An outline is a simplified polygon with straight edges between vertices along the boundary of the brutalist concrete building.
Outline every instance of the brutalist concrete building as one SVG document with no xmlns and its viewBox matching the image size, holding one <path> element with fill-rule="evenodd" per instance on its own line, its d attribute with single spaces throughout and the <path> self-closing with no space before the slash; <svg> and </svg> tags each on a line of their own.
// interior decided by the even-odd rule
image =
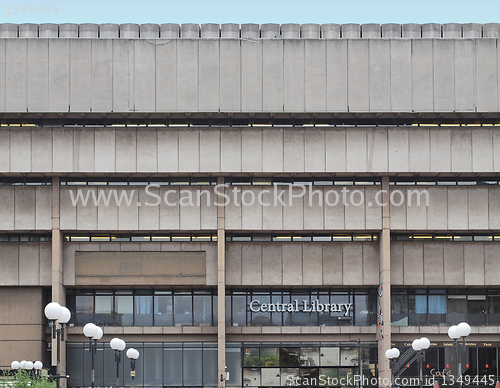
<svg viewBox="0 0 500 388">
<path fill-rule="evenodd" d="M 422 373 L 448 368 L 456 375 L 456 353 L 447 328 L 464 320 L 471 325 L 462 360 L 462 371 L 469 376 L 498 378 L 500 303 L 500 171 L 499 24 L 234 25 L 0 24 L 0 368 L 9 369 L 12 360 L 42 360 L 46 366 L 55 363 L 55 344 L 42 310 L 49 301 L 57 301 L 72 311 L 62 351 L 61 373 L 67 372 L 69 387 L 91 386 L 90 355 L 82 327 L 90 321 L 105 329 L 95 357 L 95 386 L 114 386 L 116 366 L 109 340 L 118 336 L 140 352 L 135 385 L 151 387 L 218 387 L 329 386 L 351 385 L 366 386 L 388 385 L 376 379 L 391 376 L 385 351 L 393 346 L 404 352 L 416 338 L 430 338 Z M 128 359 L 120 363 L 120 385 L 132 385 Z M 411 364 L 402 376 L 418 375 L 416 364 Z"/>
</svg>

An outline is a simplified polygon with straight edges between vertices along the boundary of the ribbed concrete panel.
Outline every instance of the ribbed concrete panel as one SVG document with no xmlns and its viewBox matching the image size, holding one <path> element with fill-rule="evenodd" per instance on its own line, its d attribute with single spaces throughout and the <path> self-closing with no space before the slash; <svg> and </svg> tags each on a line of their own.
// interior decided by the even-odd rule
<svg viewBox="0 0 500 388">
<path fill-rule="evenodd" d="M 434 88 L 433 65 L 433 41 L 425 39 L 416 39 L 412 41 L 412 97 L 413 111 L 418 111 L 429 112 L 434 110 Z"/>
<path fill-rule="evenodd" d="M 275 111 L 276 112 L 283 111 L 284 107 L 284 102 L 283 98 L 284 90 L 283 59 L 283 42 L 278 40 L 262 40 L 263 52 L 263 75 L 262 79 L 263 91 L 263 110 Z M 265 33 L 263 29 L 261 33 Z"/>
<path fill-rule="evenodd" d="M 92 40 L 92 99 L 91 110 L 94 112 L 108 112 L 112 110 L 112 40 L 108 39 L 103 39 L 101 40 Z"/>
<path fill-rule="evenodd" d="M 221 155 L 220 147 L 221 149 L 220 131 L 200 131 L 200 171 L 204 172 L 208 172 L 221 171 L 221 158 L 218 156 Z M 244 149 L 242 146 L 242 153 Z M 256 149 L 253 146 L 252 149 Z"/>
<path fill-rule="evenodd" d="M 455 55 L 455 40 L 443 40 L 435 39 L 433 49 L 434 57 L 434 61 L 433 65 L 434 71 L 434 111 L 441 111 L 443 112 L 456 110 L 455 98 L 455 92 L 454 88 L 455 84 L 455 65 L 454 61 Z"/>
<path fill-rule="evenodd" d="M 367 112 L 370 110 L 369 79 L 369 40 L 359 40 L 353 39 L 348 42 L 348 47 L 347 66 L 348 70 L 347 74 L 348 86 L 348 112 Z"/>
<path fill-rule="evenodd" d="M 284 40 L 284 111 L 301 112 L 305 110 L 305 65 L 304 61 L 305 47 L 303 40 L 294 40 Z"/>
<path fill-rule="evenodd" d="M 209 112 L 217 112 L 220 106 L 220 47 L 219 40 L 202 40 L 199 41 L 199 107 L 200 111 Z"/>
<path fill-rule="evenodd" d="M 384 112 L 391 110 L 391 42 L 387 40 L 371 39 L 369 45 L 369 65 L 370 63 L 369 75 L 370 111 Z M 377 28 L 375 26 L 370 31 Z"/>
<path fill-rule="evenodd" d="M 49 39 L 27 39 L 27 110 L 30 111 L 46 112 L 49 110 L 48 101 L 48 94 L 49 68 L 48 57 Z"/>
<path fill-rule="evenodd" d="M 455 109 L 458 111 L 474 111 L 476 108 L 476 95 L 474 91 L 475 83 L 475 76 L 474 72 L 475 68 L 474 40 L 454 40 L 455 48 L 454 64 L 455 82 L 454 86 L 455 94 Z"/>
<path fill-rule="evenodd" d="M 263 44 L 259 41 L 251 41 L 241 40 L 241 64 L 242 68 L 241 75 L 241 110 L 247 112 L 258 112 L 263 110 L 263 86 L 262 82 L 263 76 Z M 259 25 L 250 25 L 254 27 Z M 242 26 L 242 34 L 243 32 L 243 24 Z"/>
<path fill-rule="evenodd" d="M 327 83 L 325 82 L 327 69 L 325 60 L 326 56 L 326 48 L 327 44 L 326 40 L 319 40 L 309 40 L 305 41 L 305 98 L 305 111 L 312 112 L 323 112 L 327 111 Z M 317 27 L 317 32 L 319 36 L 319 25 L 312 25 Z"/>
<path fill-rule="evenodd" d="M 155 57 L 156 53 L 155 45 L 149 44 L 144 44 L 143 40 L 138 40 L 135 42 L 134 83 L 134 98 L 135 96 L 134 107 L 134 111 L 154 112 L 156 108 L 156 99 L 154 91 L 156 87 L 155 81 L 156 59 Z"/>
<path fill-rule="evenodd" d="M 242 24 L 241 27 L 241 38 L 244 39 L 259 39 L 260 37 L 260 26 L 257 24 L 247 23 L 249 24 Z"/>
<path fill-rule="evenodd" d="M 26 111 L 27 103 L 27 40 L 23 39 L 6 39 L 5 44 L 5 95 L 9 97 L 6 98 L 5 111 L 10 112 L 22 112 Z"/>
<path fill-rule="evenodd" d="M 348 100 L 347 96 L 348 78 L 342 75 L 347 73 L 348 61 L 348 55 L 347 48 L 349 43 L 345 40 L 327 40 L 327 73 L 326 77 L 327 91 L 326 104 L 327 102 L 327 111 L 332 112 L 348 110 Z"/>
<path fill-rule="evenodd" d="M 0 23 L 0 38 L 17 38 L 18 36 L 18 25 L 13 23 Z"/>
<path fill-rule="evenodd" d="M 198 49 L 199 41 L 190 39 L 178 42 L 177 49 L 177 85 L 182 86 L 177 88 L 177 111 L 193 112 L 198 110 L 198 71 L 199 65 L 198 61 L 199 57 L 199 53 Z"/>
<path fill-rule="evenodd" d="M 84 129 L 80 128 L 75 128 L 74 133 L 74 167 L 75 171 L 80 172 L 95 172 L 95 165 L 96 161 L 95 154 L 96 143 L 95 138 L 95 132 L 93 131 L 89 132 Z"/>
<path fill-rule="evenodd" d="M 160 38 L 171 39 L 175 39 L 180 37 L 180 28 L 179 24 L 170 23 L 160 24 Z"/>
<path fill-rule="evenodd" d="M 469 129 L 463 129 L 451 129 L 451 148 L 452 152 L 451 154 L 452 172 L 463 172 L 472 170 L 472 140 L 471 135 L 472 131 Z"/>
<path fill-rule="evenodd" d="M 70 109 L 70 41 L 67 39 L 49 39 L 48 44 L 48 110 L 54 112 L 68 112 Z"/>
<path fill-rule="evenodd" d="M 156 111 L 178 111 L 177 90 L 177 46 L 178 42 L 175 38 L 174 40 L 162 40 L 161 43 L 156 45 L 156 78 L 155 83 Z"/>
<path fill-rule="evenodd" d="M 412 53 L 412 42 L 409 40 L 391 40 L 390 43 L 391 48 L 390 57 L 391 61 L 390 72 L 390 91 L 391 111 L 401 111 L 406 112 L 412 110 L 412 75 L 411 71 Z"/>
<path fill-rule="evenodd" d="M 120 24 L 120 29 L 119 27 L 120 33 L 120 38 L 131 39 L 135 39 L 139 38 L 140 25 L 131 23 L 127 23 L 125 24 Z"/>
<path fill-rule="evenodd" d="M 476 42 L 476 82 L 477 104 L 477 112 L 498 111 L 498 64 L 497 41 L 494 39 L 478 39 Z"/>
<path fill-rule="evenodd" d="M 70 172 L 74 171 L 73 161 L 74 159 L 73 150 L 74 152 L 74 140 L 73 131 L 61 128 L 56 128 L 52 131 L 53 141 L 52 139 L 53 149 L 53 164 L 52 162 L 54 172 Z"/>
<path fill-rule="evenodd" d="M 116 131 L 116 168 L 117 172 L 128 172 L 137 170 L 137 134 L 135 128 L 121 128 Z"/>
<path fill-rule="evenodd" d="M 132 70 L 134 67 L 134 43 L 128 40 L 119 40 L 117 39 L 113 41 L 112 85 L 113 97 L 113 111 L 132 111 L 134 108 L 134 82 L 136 74 Z M 153 89 L 148 92 L 151 94 L 154 89 Z"/>
<path fill-rule="evenodd" d="M 39 24 L 39 37 L 42 38 L 57 38 L 59 35 L 59 25 L 57 24 L 49 23 Z"/>
<path fill-rule="evenodd" d="M 14 187 L 4 186 L 0 191 L 0 227 L 4 230 L 14 230 L 14 204 L 15 198 Z"/>
<path fill-rule="evenodd" d="M 443 244 L 437 243 L 424 243 L 424 285 L 440 285 L 444 284 L 444 249 Z"/>
<path fill-rule="evenodd" d="M 91 110 L 92 96 L 92 81 L 93 77 L 92 68 L 92 40 L 86 39 L 72 39 L 70 45 L 70 110 L 77 112 L 88 112 Z"/>
<path fill-rule="evenodd" d="M 78 28 L 79 28 L 78 24 L 72 23 L 64 23 L 59 25 L 59 37 L 62 38 L 78 38 Z"/>
<path fill-rule="evenodd" d="M 0 77 L 0 112 L 5 112 L 6 110 L 6 77 Z M 6 69 L 6 40 L 2 39 L 1 41 L 0 39 L 0 68 Z M 1 170 L 3 168 L 1 167 L 0 167 Z"/>
<path fill-rule="evenodd" d="M 241 110 L 241 52 L 240 41 L 231 39 L 230 40 L 220 39 L 220 110 L 227 112 L 237 112 Z"/>
</svg>

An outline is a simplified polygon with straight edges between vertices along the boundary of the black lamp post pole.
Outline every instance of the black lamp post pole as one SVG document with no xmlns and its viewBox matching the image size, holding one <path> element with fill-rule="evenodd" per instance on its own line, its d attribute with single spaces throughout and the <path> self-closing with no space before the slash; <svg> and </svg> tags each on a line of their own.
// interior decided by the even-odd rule
<svg viewBox="0 0 500 388">
<path fill-rule="evenodd" d="M 115 350 L 115 360 L 117 365 L 116 374 L 116 388 L 119 388 L 119 366 L 121 359 L 121 354 L 119 350 Z"/>
</svg>

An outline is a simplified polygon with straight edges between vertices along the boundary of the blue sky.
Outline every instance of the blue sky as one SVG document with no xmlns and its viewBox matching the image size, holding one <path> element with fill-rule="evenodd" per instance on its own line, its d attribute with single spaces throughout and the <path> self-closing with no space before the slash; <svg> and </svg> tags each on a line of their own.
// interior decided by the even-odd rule
<svg viewBox="0 0 500 388">
<path fill-rule="evenodd" d="M 67 22 L 78 23 L 190 23 L 278 23 L 426 23 L 431 22 L 442 23 L 455 22 L 462 23 L 475 22 L 479 23 L 500 22 L 500 0 L 482 0 L 474 1 L 454 0 L 421 0 L 417 1 L 369 0 L 249 0 L 245 1 L 235 0 L 142 0 L 138 1 L 124 0 L 119 1 L 93 0 L 80 1 L 74 0 L 19 0 L 5 1 L 1 0 L 0 23 L 63 23 Z M 57 14 L 55 14 L 53 3 L 57 3 Z M 46 11 L 49 4 L 51 12 Z M 39 12 L 41 4 L 43 11 Z"/>
</svg>

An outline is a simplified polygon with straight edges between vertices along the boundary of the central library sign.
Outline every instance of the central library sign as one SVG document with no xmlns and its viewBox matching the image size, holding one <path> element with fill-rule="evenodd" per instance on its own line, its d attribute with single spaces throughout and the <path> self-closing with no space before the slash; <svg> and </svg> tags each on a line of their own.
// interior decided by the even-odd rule
<svg viewBox="0 0 500 388">
<path fill-rule="evenodd" d="M 274 303 L 262 303 L 258 300 L 252 300 L 249 304 L 249 308 L 253 313 L 262 312 L 288 312 L 293 313 L 302 312 L 309 313 L 311 312 L 316 313 L 316 312 L 320 313 L 325 312 L 342 313 L 348 317 L 353 307 L 353 303 L 322 303 L 318 300 L 308 301 L 310 300 L 294 300 L 289 303 L 276 302 Z"/>
</svg>

